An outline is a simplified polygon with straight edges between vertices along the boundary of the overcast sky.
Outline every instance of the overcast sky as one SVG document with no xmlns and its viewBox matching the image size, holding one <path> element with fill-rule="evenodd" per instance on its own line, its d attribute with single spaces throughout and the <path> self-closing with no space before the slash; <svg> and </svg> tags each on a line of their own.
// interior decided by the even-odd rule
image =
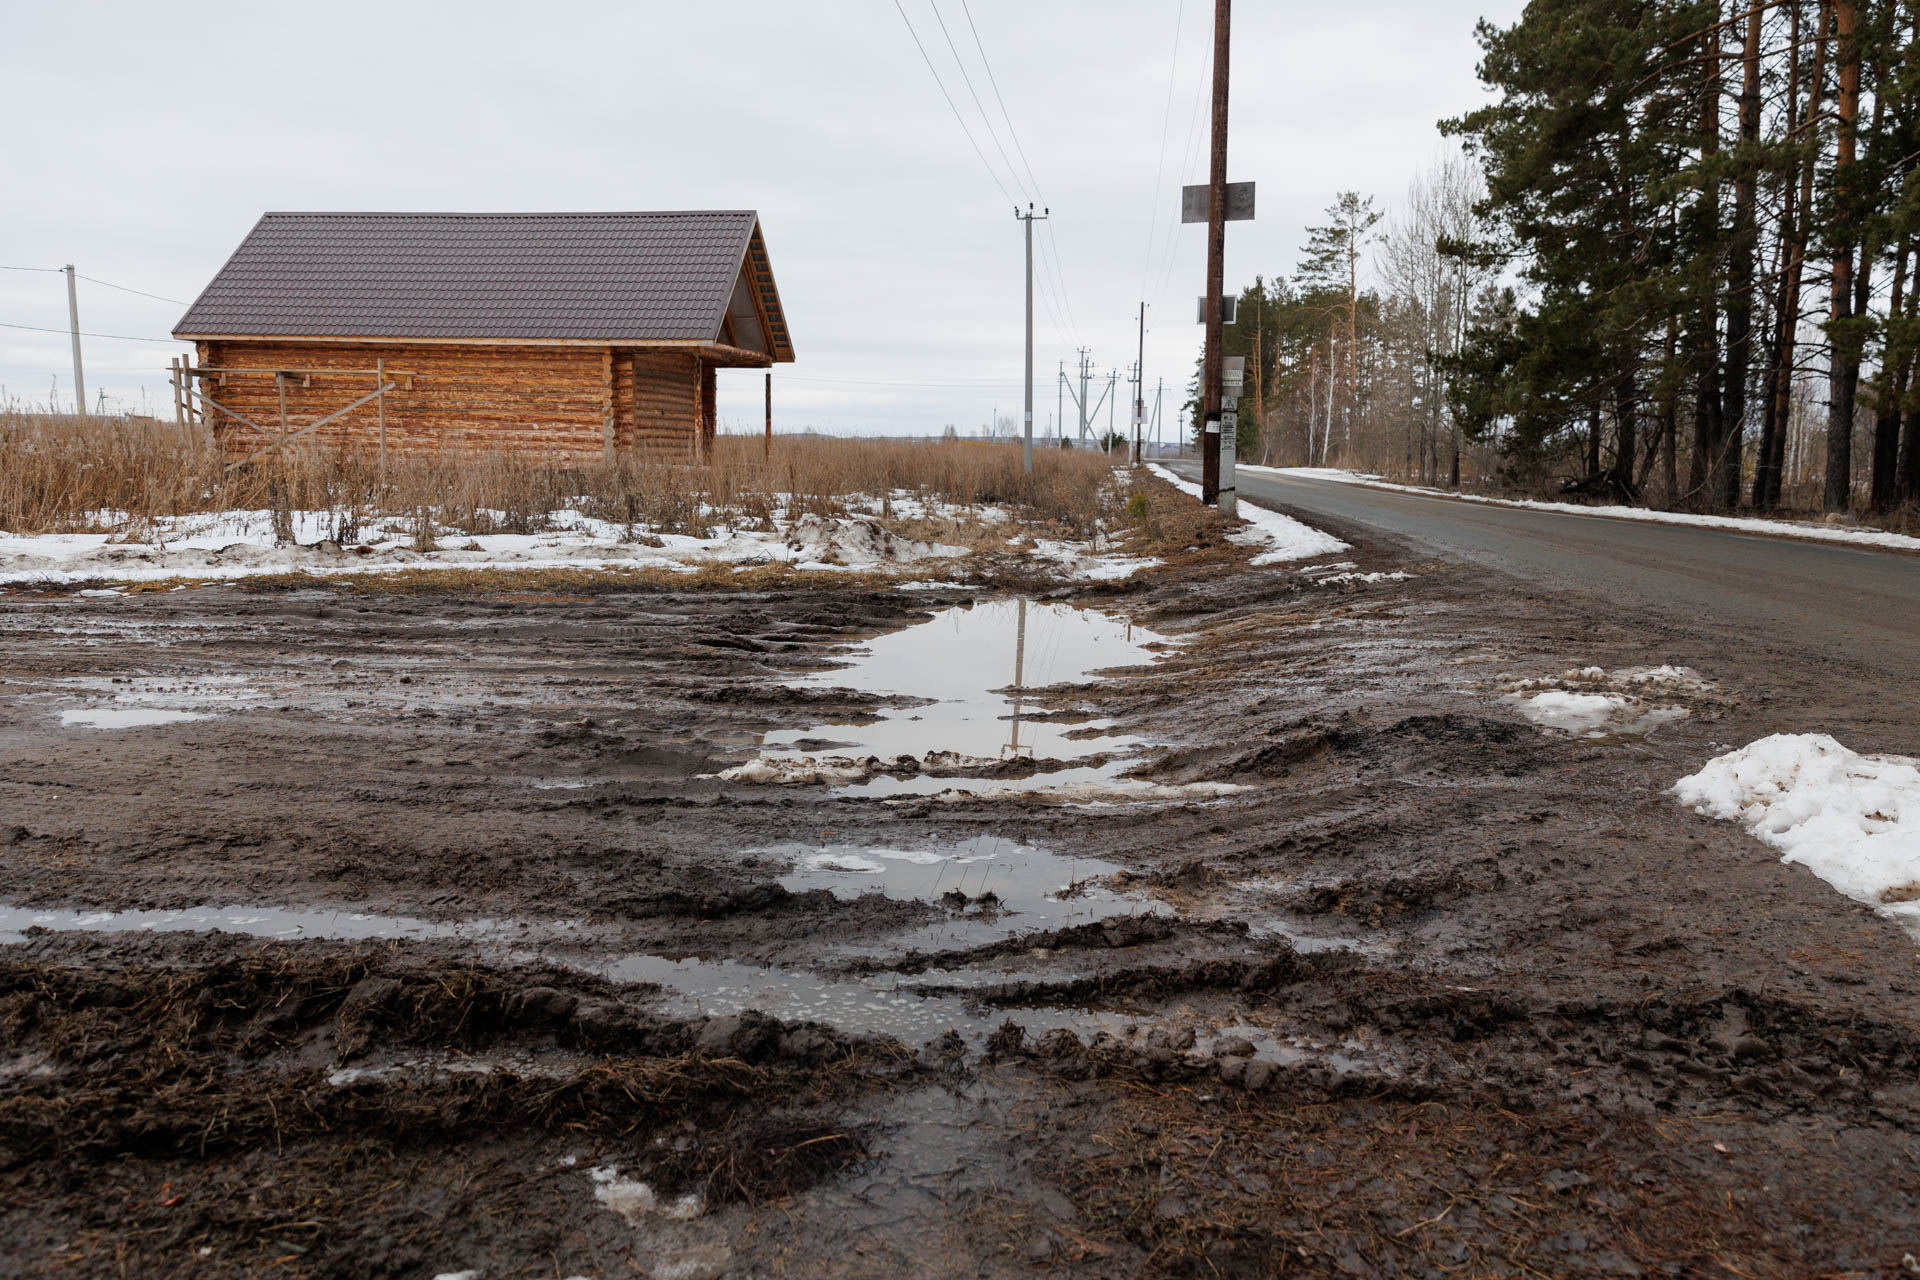
<svg viewBox="0 0 1920 1280">
<path fill-rule="evenodd" d="M 1022 247 L 1009 196 L 1050 205 L 1036 277 L 1036 424 L 1043 431 L 1056 406 L 1055 367 L 1085 345 L 1101 373 L 1133 363 L 1137 303 L 1148 300 L 1147 387 L 1165 377 L 1173 410 L 1199 345 L 1194 298 L 1203 286 L 1204 228 L 1178 226 L 1180 184 L 1204 180 L 1211 3 L 1196 0 L 967 0 L 993 75 L 990 80 L 959 0 L 902 0 L 905 13 L 989 163 L 976 156 L 892 0 L 735 0 L 726 6 L 651 3 L 234 5 L 197 13 L 146 3 L 7 2 L 0 54 L 0 112 L 9 122 L 0 197 L 0 266 L 59 268 L 171 299 L 192 300 L 263 210 L 604 210 L 747 207 L 759 210 L 799 360 L 776 370 L 776 425 L 851 432 L 975 431 L 998 411 L 1019 413 Z M 1390 0 L 1334 6 L 1243 1 L 1234 18 L 1230 177 L 1258 182 L 1258 220 L 1229 224 L 1227 286 L 1291 270 L 1306 229 L 1342 188 L 1375 194 L 1389 207 L 1441 146 L 1435 120 L 1481 103 L 1472 30 L 1478 16 L 1511 23 L 1522 0 Z M 17 401 L 72 397 L 64 279 L 57 274 L 0 270 L 0 323 L 60 331 L 0 328 L 0 383 Z M 181 346 L 96 337 L 84 345 L 88 397 L 171 414 L 163 368 Z M 80 281 L 83 331 L 163 339 L 185 308 Z M 758 427 L 759 374 L 721 372 L 722 426 Z"/>
</svg>

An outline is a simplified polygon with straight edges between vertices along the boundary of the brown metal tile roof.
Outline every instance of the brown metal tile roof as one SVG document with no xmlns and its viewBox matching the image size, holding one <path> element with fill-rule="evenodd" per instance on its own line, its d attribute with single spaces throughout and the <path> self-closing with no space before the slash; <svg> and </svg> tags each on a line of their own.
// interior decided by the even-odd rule
<svg viewBox="0 0 1920 1280">
<path fill-rule="evenodd" d="M 756 213 L 745 210 L 605 213 L 266 213 L 174 329 L 176 335 L 624 341 L 713 341 L 751 242 L 758 246 Z M 760 292 L 773 308 L 779 358 L 792 359 L 770 276 Z"/>
</svg>

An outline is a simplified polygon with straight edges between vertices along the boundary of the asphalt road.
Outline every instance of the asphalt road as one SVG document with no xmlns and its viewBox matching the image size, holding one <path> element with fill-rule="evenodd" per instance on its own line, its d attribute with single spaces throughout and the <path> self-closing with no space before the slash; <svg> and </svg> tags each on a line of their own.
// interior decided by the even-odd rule
<svg viewBox="0 0 1920 1280">
<path fill-rule="evenodd" d="M 1575 592 L 1667 618 L 1689 630 L 1705 627 L 1730 641 L 1749 636 L 1754 642 L 1883 672 L 1890 678 L 1886 696 L 1920 700 L 1920 555 L 1689 527 L 1482 504 L 1313 479 L 1241 473 L 1236 480 L 1240 497 L 1279 509 L 1340 535 L 1347 527 L 1404 544 L 1417 554 L 1484 566 L 1547 591 Z M 1177 464 L 1172 469 L 1198 480 L 1198 462 Z"/>
</svg>

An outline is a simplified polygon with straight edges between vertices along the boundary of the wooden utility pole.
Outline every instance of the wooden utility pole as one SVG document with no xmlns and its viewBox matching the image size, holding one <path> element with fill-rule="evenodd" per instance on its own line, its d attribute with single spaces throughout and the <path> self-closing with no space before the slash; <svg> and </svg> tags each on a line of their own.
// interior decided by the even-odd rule
<svg viewBox="0 0 1920 1280">
<path fill-rule="evenodd" d="M 1215 0 L 1207 259 L 1207 282 L 1203 371 L 1202 500 L 1210 505 L 1218 501 L 1220 478 L 1224 240 L 1226 219 L 1230 0 Z"/>
<path fill-rule="evenodd" d="M 1827 429 L 1824 510 L 1837 513 L 1851 510 L 1851 453 L 1855 388 L 1859 356 L 1847 323 L 1852 314 L 1853 264 L 1851 197 L 1852 169 L 1856 159 L 1860 82 L 1860 48 L 1855 37 L 1856 11 L 1854 0 L 1833 0 L 1838 54 L 1838 131 L 1833 185 L 1838 207 L 1831 289 L 1830 359 L 1830 414 Z"/>
<path fill-rule="evenodd" d="M 765 427 L 763 457 L 770 460 L 771 446 L 773 434 L 772 399 L 771 373 L 769 369 L 765 376 Z"/>
</svg>

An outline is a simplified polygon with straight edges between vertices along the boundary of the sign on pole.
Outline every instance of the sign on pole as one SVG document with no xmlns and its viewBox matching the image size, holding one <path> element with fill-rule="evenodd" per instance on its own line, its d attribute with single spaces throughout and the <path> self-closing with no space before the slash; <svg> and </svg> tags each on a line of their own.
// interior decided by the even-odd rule
<svg viewBox="0 0 1920 1280">
<path fill-rule="evenodd" d="M 1226 183 L 1226 200 L 1225 221 L 1253 220 L 1255 216 L 1255 182 Z M 1182 201 L 1182 223 L 1204 223 L 1208 221 L 1210 188 L 1206 185 L 1183 186 Z"/>
<path fill-rule="evenodd" d="M 1237 315 L 1237 296 L 1223 295 L 1221 305 L 1221 323 L 1228 325 L 1236 323 Z M 1200 295 L 1197 299 L 1196 311 L 1197 315 L 1197 323 L 1204 325 L 1206 321 L 1206 298 Z"/>
</svg>

